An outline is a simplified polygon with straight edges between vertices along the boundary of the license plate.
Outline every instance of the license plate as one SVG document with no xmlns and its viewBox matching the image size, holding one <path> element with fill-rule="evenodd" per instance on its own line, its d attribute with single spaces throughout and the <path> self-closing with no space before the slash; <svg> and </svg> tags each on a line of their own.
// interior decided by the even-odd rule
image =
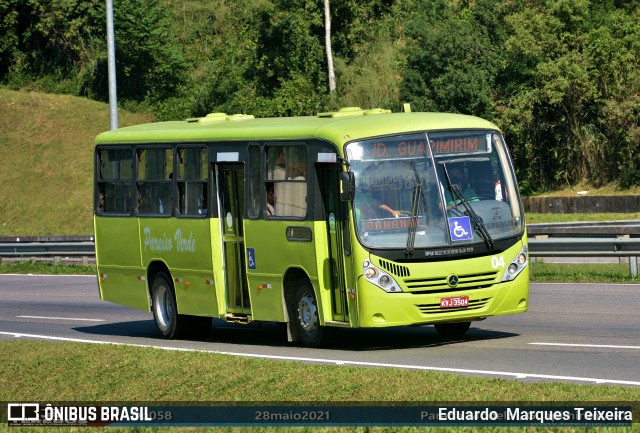
<svg viewBox="0 0 640 433">
<path fill-rule="evenodd" d="M 469 307 L 469 296 L 456 296 L 454 297 L 445 297 L 441 298 L 440 303 L 440 308 L 450 308 Z"/>
</svg>

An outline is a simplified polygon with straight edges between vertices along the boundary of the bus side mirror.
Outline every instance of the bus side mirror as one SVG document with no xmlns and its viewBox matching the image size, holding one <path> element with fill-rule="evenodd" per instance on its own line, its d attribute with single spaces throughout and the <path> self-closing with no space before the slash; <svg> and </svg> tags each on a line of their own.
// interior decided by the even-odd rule
<svg viewBox="0 0 640 433">
<path fill-rule="evenodd" d="M 355 194 L 355 178 L 353 172 L 340 172 L 340 199 L 343 201 L 353 201 Z"/>
</svg>

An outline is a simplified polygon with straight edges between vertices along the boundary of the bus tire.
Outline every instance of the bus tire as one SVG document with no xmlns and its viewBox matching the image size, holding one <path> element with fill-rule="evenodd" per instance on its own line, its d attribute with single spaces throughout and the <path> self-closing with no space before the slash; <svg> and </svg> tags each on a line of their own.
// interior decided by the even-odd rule
<svg viewBox="0 0 640 433">
<path fill-rule="evenodd" d="M 294 306 L 295 318 L 295 323 L 298 329 L 303 346 L 311 348 L 318 348 L 322 343 L 324 331 L 320 323 L 316 298 L 312 287 L 305 281 L 300 283 L 295 295 L 295 302 Z"/>
<path fill-rule="evenodd" d="M 178 314 L 175 293 L 172 284 L 164 272 L 159 272 L 154 279 L 152 287 L 152 309 L 154 320 L 158 332 L 164 339 L 173 339 L 182 335 L 188 325 L 187 318 Z"/>
<path fill-rule="evenodd" d="M 471 322 L 460 322 L 456 323 L 447 323 L 435 324 L 434 326 L 436 330 L 441 336 L 450 337 L 456 337 L 463 336 L 467 332 L 470 327 Z"/>
</svg>

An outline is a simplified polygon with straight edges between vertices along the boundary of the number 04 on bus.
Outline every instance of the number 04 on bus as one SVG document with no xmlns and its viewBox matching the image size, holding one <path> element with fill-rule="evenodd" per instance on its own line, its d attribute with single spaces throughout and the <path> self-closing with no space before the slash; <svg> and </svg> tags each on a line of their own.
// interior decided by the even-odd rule
<svg viewBox="0 0 640 433">
<path fill-rule="evenodd" d="M 328 327 L 371 328 L 411 325 L 433 325 L 441 335 L 464 335 L 471 323 L 492 316 L 525 312 L 528 307 L 529 277 L 527 242 L 523 209 L 513 168 L 502 134 L 493 123 L 474 117 L 454 114 L 405 112 L 351 107 L 314 116 L 286 118 L 255 118 L 251 115 L 215 113 L 199 118 L 126 127 L 100 134 L 95 141 L 95 241 L 100 296 L 104 300 L 152 313 L 159 334 L 170 339 L 210 331 L 213 318 L 238 323 L 266 321 L 284 323 L 290 341 L 300 341 L 307 347 L 319 347 Z"/>
</svg>

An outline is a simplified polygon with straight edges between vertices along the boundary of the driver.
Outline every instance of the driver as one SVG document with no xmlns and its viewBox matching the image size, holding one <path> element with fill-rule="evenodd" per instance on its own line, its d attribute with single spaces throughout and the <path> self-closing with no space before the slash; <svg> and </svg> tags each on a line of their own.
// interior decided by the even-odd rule
<svg viewBox="0 0 640 433">
<path fill-rule="evenodd" d="M 463 168 L 457 165 L 453 165 L 446 168 L 452 185 L 457 185 L 466 200 L 473 201 L 478 200 L 475 190 L 469 186 L 465 179 Z M 448 208 L 454 207 L 460 203 L 460 199 L 455 199 L 450 188 L 443 188 L 444 190 L 445 201 Z"/>
<path fill-rule="evenodd" d="M 370 192 L 362 191 L 356 195 L 355 202 L 355 206 L 358 214 L 365 220 L 379 218 L 380 210 L 384 211 L 385 216 L 387 213 L 396 218 L 400 216 L 400 212 L 381 202 L 375 199 Z"/>
</svg>

